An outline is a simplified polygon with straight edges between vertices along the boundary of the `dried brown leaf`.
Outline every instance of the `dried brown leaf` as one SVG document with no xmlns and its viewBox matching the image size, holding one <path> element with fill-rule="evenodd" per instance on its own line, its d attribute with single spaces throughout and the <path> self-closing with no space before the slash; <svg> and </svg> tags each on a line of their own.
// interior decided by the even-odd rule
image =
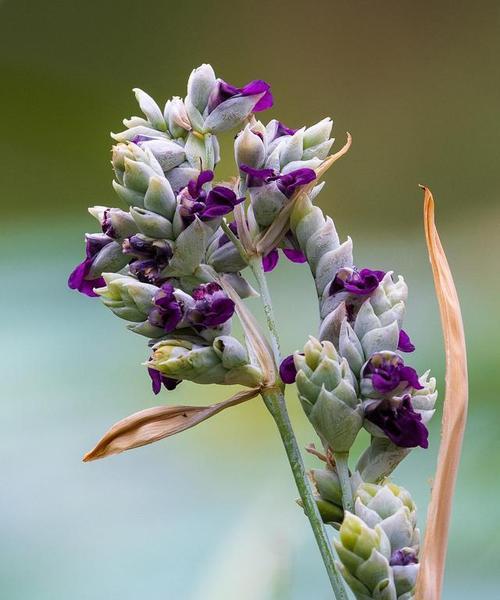
<svg viewBox="0 0 500 600">
<path fill-rule="evenodd" d="M 87 462 L 102 458 L 128 450 L 155 442 L 190 428 L 211 417 L 223 410 L 249 400 L 259 394 L 259 388 L 239 392 L 223 402 L 204 407 L 194 406 L 159 406 L 139 411 L 114 424 L 98 443 L 95 448 L 84 456 L 83 461 Z"/>
<path fill-rule="evenodd" d="M 442 435 L 437 464 L 436 474 L 427 516 L 426 534 L 422 550 L 422 556 L 416 591 L 416 600 L 440 600 L 444 574 L 453 496 L 459 464 L 463 436 L 466 422 L 468 399 L 468 384 L 465 339 L 458 297 L 450 269 L 435 226 L 434 215 L 434 200 L 429 189 L 424 186 L 424 218 L 426 238 L 442 323 L 446 360 L 446 390 L 443 408 Z"/>
</svg>

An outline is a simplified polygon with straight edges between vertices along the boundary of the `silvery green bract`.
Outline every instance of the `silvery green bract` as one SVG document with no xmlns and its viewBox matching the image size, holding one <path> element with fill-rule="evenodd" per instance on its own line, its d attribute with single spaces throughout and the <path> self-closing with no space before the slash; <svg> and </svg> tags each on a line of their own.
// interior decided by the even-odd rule
<svg viewBox="0 0 500 600">
<path fill-rule="evenodd" d="M 303 355 L 297 353 L 294 357 L 295 366 L 297 370 L 296 382 L 300 400 L 306 414 L 322 440 L 335 452 L 348 452 L 352 445 L 362 425 L 362 408 L 355 387 L 355 383 L 346 360 L 340 357 L 331 342 L 320 342 L 311 336 L 304 348 Z"/>
</svg>

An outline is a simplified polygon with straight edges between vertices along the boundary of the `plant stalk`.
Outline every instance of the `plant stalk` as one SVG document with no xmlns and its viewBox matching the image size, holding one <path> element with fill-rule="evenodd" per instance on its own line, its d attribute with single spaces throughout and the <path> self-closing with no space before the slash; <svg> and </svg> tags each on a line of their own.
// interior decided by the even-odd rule
<svg viewBox="0 0 500 600">
<path fill-rule="evenodd" d="M 276 424 L 281 437 L 305 513 L 308 518 L 324 563 L 336 600 L 349 600 L 341 577 L 335 564 L 332 547 L 314 497 L 299 448 L 289 417 L 283 393 L 280 388 L 276 387 L 261 390 L 262 397 Z M 249 264 L 257 281 L 263 305 L 272 342 L 273 354 L 277 369 L 281 361 L 279 336 L 274 316 L 271 297 L 262 265 L 262 260 L 260 256 L 256 256 L 249 259 Z"/>
<path fill-rule="evenodd" d="M 337 569 L 333 556 L 333 550 L 315 500 L 298 445 L 288 414 L 283 393 L 278 389 L 262 390 L 262 396 L 266 405 L 274 419 L 279 431 L 303 506 L 304 511 L 309 520 L 312 529 L 326 569 L 336 600 L 349 600 L 341 577 Z"/>
<path fill-rule="evenodd" d="M 259 256 L 250 257 L 249 263 L 258 285 L 262 303 L 266 317 L 268 327 L 271 337 L 271 341 L 274 359 L 278 369 L 281 362 L 281 354 L 279 338 L 270 294 L 262 264 L 262 258 Z"/>
<path fill-rule="evenodd" d="M 339 452 L 334 454 L 335 464 L 341 487 L 342 495 L 342 502 L 344 510 L 353 513 L 354 511 L 354 504 L 349 472 L 348 460 L 349 454 L 348 452 Z"/>
</svg>

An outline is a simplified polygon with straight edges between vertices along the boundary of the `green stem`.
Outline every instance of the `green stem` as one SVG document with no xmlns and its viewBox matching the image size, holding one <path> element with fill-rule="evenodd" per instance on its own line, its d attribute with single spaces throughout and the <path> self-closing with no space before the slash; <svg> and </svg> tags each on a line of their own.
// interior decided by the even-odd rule
<svg viewBox="0 0 500 600">
<path fill-rule="evenodd" d="M 354 504 L 349 472 L 348 460 L 349 454 L 348 452 L 339 452 L 334 454 L 337 473 L 339 477 L 341 487 L 343 507 L 345 511 L 354 512 Z"/>
<path fill-rule="evenodd" d="M 226 221 L 222 218 L 221 226 L 224 231 L 230 240 L 231 240 L 238 250 L 240 255 L 244 261 L 244 262 L 248 263 L 249 259 L 246 251 L 243 245 L 237 236 L 233 232 L 230 228 Z"/>
<path fill-rule="evenodd" d="M 262 302 L 267 321 L 268 328 L 271 336 L 271 340 L 274 359 L 277 367 L 279 367 L 281 360 L 281 353 L 278 333 L 272 305 L 272 302 L 267 282 L 262 265 L 262 258 L 259 256 L 255 256 L 249 259 L 249 264 L 257 281 Z"/>
<path fill-rule="evenodd" d="M 263 390 L 262 395 L 265 403 L 276 423 L 288 458 L 305 513 L 308 518 L 329 577 L 336 600 L 347 600 L 348 597 L 340 575 L 335 564 L 332 548 L 315 500 L 313 494 L 298 445 L 288 414 L 283 393 L 279 390 Z"/>
</svg>

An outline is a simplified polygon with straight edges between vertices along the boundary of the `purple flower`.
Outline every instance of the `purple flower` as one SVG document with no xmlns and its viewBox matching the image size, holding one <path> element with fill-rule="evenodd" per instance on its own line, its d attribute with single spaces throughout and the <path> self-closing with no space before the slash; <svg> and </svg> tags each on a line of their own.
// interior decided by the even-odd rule
<svg viewBox="0 0 500 600">
<path fill-rule="evenodd" d="M 154 297 L 154 306 L 148 316 L 148 321 L 154 326 L 164 329 L 167 334 L 176 329 L 183 317 L 183 306 L 176 298 L 174 294 L 174 287 L 169 283 L 164 283 Z"/>
<path fill-rule="evenodd" d="M 416 552 L 411 548 L 404 548 L 394 551 L 390 558 L 389 562 L 390 566 L 406 566 L 412 564 L 418 564 L 418 558 Z"/>
<path fill-rule="evenodd" d="M 148 373 L 151 379 L 153 393 L 156 395 L 161 391 L 162 384 L 167 390 L 172 390 L 176 388 L 183 380 L 178 380 L 167 377 L 157 370 L 149 367 L 148 369 Z"/>
<path fill-rule="evenodd" d="M 289 355 L 283 359 L 280 365 L 279 370 L 280 377 L 282 381 L 286 384 L 290 384 L 294 383 L 296 378 L 297 372 L 294 362 L 294 355 Z"/>
<path fill-rule="evenodd" d="M 405 388 L 409 386 L 415 389 L 422 389 L 423 387 L 419 381 L 417 372 L 411 367 L 405 366 L 403 360 L 397 354 L 390 352 L 373 354 L 363 369 L 362 374 L 364 378 L 370 378 L 374 389 L 380 393 L 387 394 L 399 388 L 403 384 Z"/>
<path fill-rule="evenodd" d="M 269 272 L 273 270 L 276 266 L 279 260 L 278 250 L 275 248 L 266 255 L 262 257 L 262 263 L 264 272 Z"/>
<path fill-rule="evenodd" d="M 329 295 L 331 296 L 342 291 L 359 296 L 368 296 L 376 290 L 386 273 L 382 271 L 365 268 L 359 271 L 356 270 L 351 273 L 345 270 L 337 273 L 329 288 Z"/>
<path fill-rule="evenodd" d="M 131 254 L 138 259 L 131 262 L 129 267 L 131 274 L 135 276 L 142 282 L 158 285 L 166 279 L 161 274 L 162 270 L 167 266 L 172 256 L 172 249 L 169 243 L 164 240 L 150 240 L 138 234 L 124 240 L 122 246 L 124 254 Z"/>
<path fill-rule="evenodd" d="M 95 297 L 98 295 L 94 292 L 94 288 L 104 286 L 106 281 L 101 277 L 88 279 L 88 275 L 91 268 L 96 257 L 104 247 L 113 241 L 111 238 L 104 234 L 90 234 L 86 236 L 86 257 L 84 261 L 75 267 L 68 279 L 68 284 L 69 288 L 74 289 L 90 297 Z"/>
<path fill-rule="evenodd" d="M 408 334 L 402 328 L 400 331 L 398 345 L 398 350 L 409 353 L 414 352 L 415 348 L 414 344 L 412 343 Z"/>
<path fill-rule="evenodd" d="M 179 196 L 180 204 L 180 213 L 186 225 L 190 224 L 197 217 L 203 221 L 210 220 L 232 212 L 235 206 L 244 201 L 245 198 L 238 198 L 232 189 L 222 186 L 216 186 L 208 192 L 203 189 L 203 185 L 209 182 L 213 179 L 214 175 L 212 171 L 208 170 L 201 172 L 197 179 L 189 181 L 187 188 L 182 189 Z"/>
<path fill-rule="evenodd" d="M 266 255 L 262 257 L 262 261 L 264 272 L 269 272 L 273 270 L 278 263 L 279 259 L 278 249 L 275 248 Z M 302 251 L 288 248 L 282 248 L 283 252 L 288 259 L 292 262 L 297 263 L 303 263 L 307 260 L 305 256 Z"/>
<path fill-rule="evenodd" d="M 289 128 L 279 121 L 276 121 L 277 124 L 274 136 L 273 135 L 273 140 L 283 136 L 288 135 L 290 136 L 296 133 L 296 129 Z"/>
<path fill-rule="evenodd" d="M 253 108 L 253 112 L 259 112 L 273 107 L 273 97 L 270 90 L 270 85 L 266 82 L 262 80 L 255 80 L 249 83 L 242 88 L 238 88 L 220 79 L 219 79 L 216 86 L 211 95 L 208 105 L 208 113 L 210 113 L 220 104 L 231 98 L 258 95 L 263 94 L 256 102 Z"/>
<path fill-rule="evenodd" d="M 276 181 L 278 188 L 287 198 L 291 198 L 295 191 L 300 187 L 316 179 L 316 174 L 314 170 L 309 168 L 300 168 L 285 174 L 280 174 L 272 169 L 256 169 L 246 165 L 240 165 L 240 169 L 247 174 L 247 184 L 249 188 L 262 186 L 271 182 Z"/>
<path fill-rule="evenodd" d="M 373 405 L 365 410 L 365 417 L 380 428 L 394 444 L 400 447 L 407 448 L 413 448 L 419 446 L 423 448 L 428 448 L 428 431 L 426 427 L 422 422 L 422 416 L 413 410 L 410 395 L 406 395 L 399 401 L 397 406 L 392 405 L 394 401 L 383 400 L 379 402 L 374 402 Z"/>
<path fill-rule="evenodd" d="M 221 325 L 227 321 L 233 316 L 235 308 L 234 302 L 231 300 L 217 283 L 214 282 L 206 284 L 199 285 L 191 294 L 195 301 L 193 306 L 189 308 L 186 315 L 189 322 L 195 327 L 199 327 L 203 328 L 210 327 L 215 327 Z"/>
</svg>

